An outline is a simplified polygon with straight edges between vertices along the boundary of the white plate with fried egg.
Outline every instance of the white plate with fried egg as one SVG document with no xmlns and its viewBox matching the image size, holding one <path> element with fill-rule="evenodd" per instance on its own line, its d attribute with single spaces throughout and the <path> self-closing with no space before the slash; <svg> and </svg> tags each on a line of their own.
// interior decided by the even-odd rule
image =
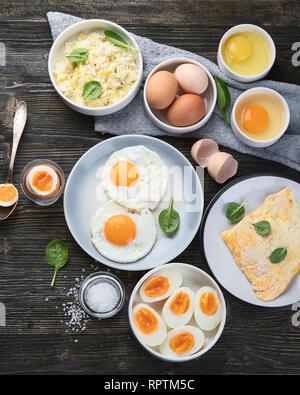
<svg viewBox="0 0 300 395">
<path fill-rule="evenodd" d="M 65 218 L 72 235 L 80 246 L 94 259 L 108 266 L 121 270 L 147 270 L 170 261 L 184 251 L 194 238 L 200 225 L 203 209 L 203 191 L 197 174 L 188 160 L 176 149 L 167 143 L 153 137 L 138 135 L 126 135 L 108 139 L 98 144 L 85 153 L 75 165 L 70 174 L 65 188 L 64 203 Z M 172 196 L 174 200 L 174 208 L 180 215 L 180 226 L 174 234 L 168 235 L 161 230 L 158 221 L 159 213 L 168 207 Z"/>
</svg>

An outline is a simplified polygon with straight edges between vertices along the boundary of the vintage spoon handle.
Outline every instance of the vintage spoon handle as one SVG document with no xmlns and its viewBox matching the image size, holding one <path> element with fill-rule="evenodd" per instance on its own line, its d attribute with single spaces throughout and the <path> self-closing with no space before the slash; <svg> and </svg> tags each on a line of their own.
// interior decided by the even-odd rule
<svg viewBox="0 0 300 395">
<path fill-rule="evenodd" d="M 17 108 L 15 112 L 13 128 L 13 140 L 12 151 L 9 166 L 7 183 L 12 183 L 13 170 L 15 158 L 20 139 L 22 135 L 26 123 L 27 117 L 27 107 L 25 102 L 21 101 L 18 105 Z"/>
</svg>

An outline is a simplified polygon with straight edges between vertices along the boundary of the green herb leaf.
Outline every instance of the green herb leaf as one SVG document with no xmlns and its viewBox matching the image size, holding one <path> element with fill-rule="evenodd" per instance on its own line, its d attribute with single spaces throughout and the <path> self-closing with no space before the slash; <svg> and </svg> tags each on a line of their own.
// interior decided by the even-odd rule
<svg viewBox="0 0 300 395">
<path fill-rule="evenodd" d="M 270 256 L 269 260 L 270 258 L 271 263 L 275 264 L 279 263 L 286 257 L 287 253 L 287 247 L 282 247 L 284 248 L 278 248 L 274 250 Z"/>
<path fill-rule="evenodd" d="M 271 226 L 269 222 L 265 220 L 263 220 L 258 222 L 253 224 L 253 225 L 255 228 L 256 233 L 258 233 L 260 235 L 266 235 L 270 234 L 271 230 Z"/>
<path fill-rule="evenodd" d="M 52 286 L 54 285 L 57 273 L 67 262 L 69 253 L 68 251 L 68 247 L 60 240 L 55 239 L 50 242 L 47 246 L 45 250 L 45 254 L 48 264 L 49 264 L 55 268 L 55 270 L 51 285 Z"/>
<path fill-rule="evenodd" d="M 244 216 L 245 211 L 244 207 L 247 202 L 243 202 L 242 204 L 234 203 L 236 202 L 230 202 L 226 207 L 226 216 L 232 223 L 236 223 L 240 221 Z"/>
<path fill-rule="evenodd" d="M 223 115 L 226 127 L 228 123 L 226 112 L 229 107 L 230 107 L 231 101 L 231 96 L 227 86 L 223 81 L 223 80 L 218 77 L 215 76 L 215 79 L 217 91 L 217 100 L 218 106 Z"/>
<path fill-rule="evenodd" d="M 159 215 L 159 224 L 161 228 L 166 234 L 170 234 L 176 231 L 179 225 L 179 221 L 180 221 L 178 212 L 177 211 L 173 209 L 173 198 L 172 196 L 168 209 L 163 210 Z"/>
<path fill-rule="evenodd" d="M 70 55 L 66 56 L 71 62 L 81 62 L 87 59 L 89 55 L 89 51 L 87 49 L 83 48 L 78 48 L 74 50 L 73 50 Z"/>
<path fill-rule="evenodd" d="M 133 50 L 140 52 L 140 49 L 133 47 L 127 44 L 126 40 L 117 33 L 113 31 L 107 30 L 105 30 L 104 33 L 105 37 L 114 44 L 120 47 L 121 47 Z"/>
<path fill-rule="evenodd" d="M 84 100 L 90 99 L 88 100 L 93 100 L 97 99 L 100 95 L 102 90 L 102 88 L 101 84 L 97 81 L 89 81 L 91 82 L 87 82 L 84 86 L 82 96 Z"/>
</svg>

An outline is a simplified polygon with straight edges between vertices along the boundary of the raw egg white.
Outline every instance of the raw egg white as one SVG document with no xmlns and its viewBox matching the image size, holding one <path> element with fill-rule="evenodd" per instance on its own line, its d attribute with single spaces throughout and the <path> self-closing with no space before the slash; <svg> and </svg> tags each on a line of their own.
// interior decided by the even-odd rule
<svg viewBox="0 0 300 395">
<path fill-rule="evenodd" d="M 18 198 L 18 191 L 13 184 L 0 184 L 0 206 L 5 207 L 7 207 L 11 206 L 17 202 Z"/>
<path fill-rule="evenodd" d="M 162 315 L 168 327 L 173 328 L 183 326 L 189 322 L 193 314 L 194 308 L 194 292 L 190 288 L 186 287 L 181 287 L 171 296 L 169 298 L 164 305 Z"/>
<path fill-rule="evenodd" d="M 45 165 L 38 165 L 31 168 L 27 175 L 26 180 L 26 185 L 29 190 L 34 193 L 40 196 L 45 196 L 49 195 L 54 192 L 57 187 L 58 183 L 58 175 L 52 167 Z"/>
<path fill-rule="evenodd" d="M 136 261 L 149 253 L 153 246 L 156 238 L 157 232 L 156 225 L 152 214 L 147 208 L 138 213 L 133 213 L 126 210 L 126 209 L 111 201 L 108 201 L 101 205 L 94 215 L 91 220 L 91 233 L 92 243 L 100 254 L 113 261 L 124 263 Z"/>
<path fill-rule="evenodd" d="M 103 170 L 103 189 L 110 199 L 131 210 L 136 211 L 146 208 L 153 210 L 156 207 L 166 191 L 168 180 L 168 170 L 161 158 L 157 153 L 141 145 L 125 148 L 112 154 L 106 163 Z"/>
<path fill-rule="evenodd" d="M 198 328 L 191 326 L 183 326 L 178 328 L 171 330 L 167 335 L 166 339 L 159 347 L 160 352 L 164 355 L 175 357 L 183 357 L 191 355 L 195 353 L 200 350 L 204 343 L 205 338 L 203 332 Z"/>
<path fill-rule="evenodd" d="M 161 344 L 165 340 L 167 332 L 165 323 L 158 313 L 152 308 L 146 304 L 141 303 L 137 305 L 133 308 L 133 320 L 135 329 L 138 336 L 142 342 L 149 346 L 157 346 Z"/>
<path fill-rule="evenodd" d="M 199 289 L 195 296 L 194 315 L 196 321 L 198 325 L 201 329 L 209 331 L 214 329 L 220 324 L 222 317 L 221 307 L 219 299 L 216 291 L 212 287 L 206 286 Z"/>
<path fill-rule="evenodd" d="M 177 290 L 181 286 L 182 282 L 182 277 L 181 273 L 175 270 L 171 269 L 162 269 L 157 272 L 148 278 L 145 282 L 140 289 L 140 295 L 144 302 L 151 303 L 156 302 L 167 298 Z"/>
</svg>

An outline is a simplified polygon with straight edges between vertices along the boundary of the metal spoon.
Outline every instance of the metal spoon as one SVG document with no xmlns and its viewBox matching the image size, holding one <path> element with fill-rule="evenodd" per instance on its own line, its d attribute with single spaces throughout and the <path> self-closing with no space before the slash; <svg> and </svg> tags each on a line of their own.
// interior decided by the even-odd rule
<svg viewBox="0 0 300 395">
<path fill-rule="evenodd" d="M 12 151 L 9 166 L 8 175 L 6 183 L 8 184 L 12 184 L 13 172 L 14 163 L 17 150 L 19 143 L 21 137 L 26 123 L 27 117 L 27 107 L 25 102 L 21 101 L 18 105 L 15 112 L 13 128 L 13 140 Z M 11 206 L 7 207 L 0 207 L 0 220 L 6 219 L 14 210 L 17 205 L 18 199 L 17 202 Z"/>
</svg>

